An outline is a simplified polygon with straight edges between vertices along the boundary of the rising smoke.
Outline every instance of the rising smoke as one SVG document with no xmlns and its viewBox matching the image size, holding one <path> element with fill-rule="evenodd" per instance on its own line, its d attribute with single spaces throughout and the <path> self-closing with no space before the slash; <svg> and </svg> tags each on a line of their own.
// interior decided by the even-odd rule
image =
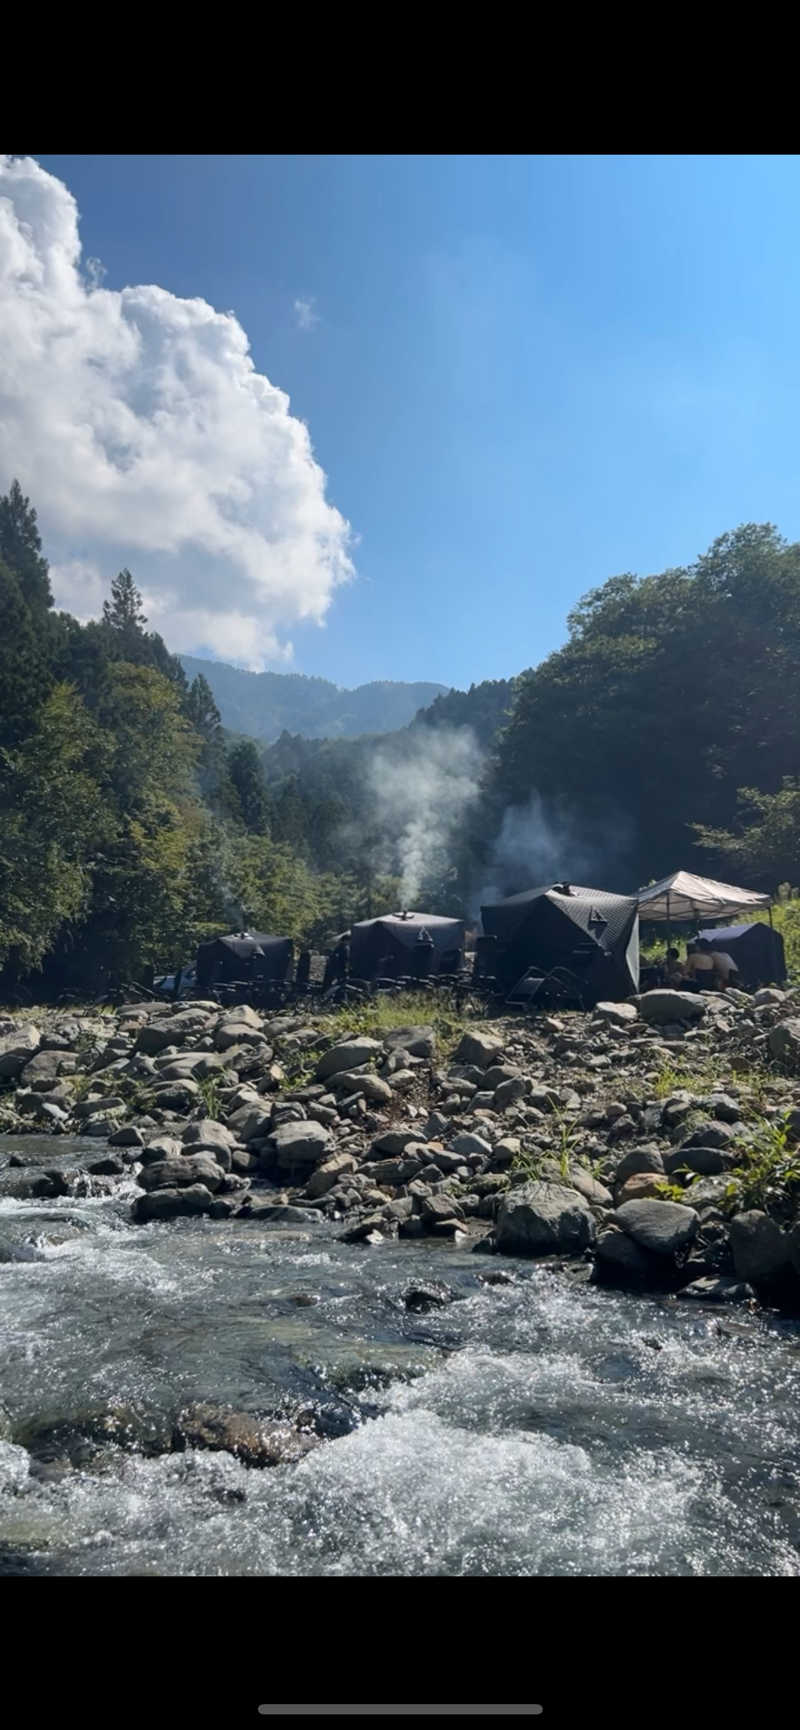
<svg viewBox="0 0 800 1730">
<path fill-rule="evenodd" d="M 498 835 L 492 845 L 481 886 L 471 898 L 471 910 L 477 919 L 481 906 L 529 888 L 566 880 L 576 885 L 613 889 L 632 837 L 632 825 L 621 811 L 609 812 L 604 820 L 577 814 L 558 801 L 544 801 L 535 789 L 524 805 L 507 807 Z"/>
<path fill-rule="evenodd" d="M 368 777 L 376 820 L 387 840 L 380 863 L 383 870 L 400 873 L 404 907 L 414 908 L 426 883 L 449 864 L 456 832 L 479 793 L 484 755 L 471 728 L 424 728 L 409 733 L 402 758 L 389 748 L 378 747 L 369 762 Z"/>
</svg>

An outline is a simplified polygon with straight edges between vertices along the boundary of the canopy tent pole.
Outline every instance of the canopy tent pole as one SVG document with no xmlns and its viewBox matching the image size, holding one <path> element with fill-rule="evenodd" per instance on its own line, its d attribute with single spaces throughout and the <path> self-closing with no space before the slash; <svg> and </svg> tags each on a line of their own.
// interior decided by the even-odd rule
<svg viewBox="0 0 800 1730">
<path fill-rule="evenodd" d="M 667 955 L 671 944 L 670 909 L 670 894 L 667 890 L 666 903 L 666 947 Z"/>
</svg>

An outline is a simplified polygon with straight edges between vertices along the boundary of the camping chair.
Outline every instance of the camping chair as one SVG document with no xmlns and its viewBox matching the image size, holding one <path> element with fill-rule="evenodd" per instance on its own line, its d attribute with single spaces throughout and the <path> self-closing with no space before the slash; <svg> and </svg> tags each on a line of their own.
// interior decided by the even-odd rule
<svg viewBox="0 0 800 1730">
<path fill-rule="evenodd" d="M 530 967 L 516 983 L 505 999 L 506 1003 L 524 1005 L 534 1008 L 569 1007 L 584 1008 L 584 994 L 581 982 L 578 976 L 565 967 L 557 966 L 545 973 Z"/>
</svg>

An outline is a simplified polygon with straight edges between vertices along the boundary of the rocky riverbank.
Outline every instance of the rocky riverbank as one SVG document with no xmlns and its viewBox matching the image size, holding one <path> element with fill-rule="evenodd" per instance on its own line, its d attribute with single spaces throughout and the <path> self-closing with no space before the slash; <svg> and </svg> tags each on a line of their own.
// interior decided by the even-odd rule
<svg viewBox="0 0 800 1730">
<path fill-rule="evenodd" d="M 594 1013 L 391 1027 L 368 1015 L 264 1017 L 246 1005 L 223 1011 L 213 1002 L 124 1006 L 114 1014 L 48 1012 L 0 1016 L 0 1131 L 20 1139 L 0 1170 L 0 1199 L 107 1194 L 134 1178 L 133 1220 L 144 1223 L 191 1215 L 296 1224 L 324 1215 L 346 1243 L 376 1248 L 391 1238 L 445 1238 L 484 1253 L 565 1257 L 597 1284 L 674 1293 L 691 1300 L 764 1303 L 800 1312 L 800 994 L 769 989 L 753 996 L 655 991 L 624 1004 L 601 1004 Z M 70 1172 L 25 1157 L 24 1132 L 85 1138 L 87 1159 Z M 194 1413 L 195 1434 L 218 1420 Z M 92 1138 L 103 1142 L 102 1156 L 92 1158 Z"/>
</svg>

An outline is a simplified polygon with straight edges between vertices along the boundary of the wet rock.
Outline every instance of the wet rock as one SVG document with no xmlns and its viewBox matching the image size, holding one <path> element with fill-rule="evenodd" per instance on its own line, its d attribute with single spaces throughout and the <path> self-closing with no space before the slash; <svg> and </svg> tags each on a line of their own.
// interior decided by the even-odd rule
<svg viewBox="0 0 800 1730">
<path fill-rule="evenodd" d="M 200 1184 L 211 1190 L 218 1190 L 224 1175 L 222 1169 L 208 1153 L 161 1160 L 142 1168 L 138 1180 L 141 1187 L 149 1192 L 166 1189 L 171 1190 Z"/>
<path fill-rule="evenodd" d="M 753 1301 L 755 1297 L 753 1287 L 745 1281 L 719 1276 L 706 1276 L 694 1280 L 677 1294 L 682 1299 L 719 1303 L 743 1303 Z"/>
<path fill-rule="evenodd" d="M 213 1200 L 212 1192 L 203 1184 L 194 1184 L 184 1188 L 160 1189 L 138 1197 L 133 1207 L 133 1217 L 139 1224 L 155 1220 L 166 1220 L 178 1217 L 209 1213 Z"/>
<path fill-rule="evenodd" d="M 262 1468 L 297 1462 L 319 1443 L 320 1438 L 308 1432 L 300 1432 L 288 1422 L 257 1417 L 247 1413 L 232 1411 L 209 1404 L 201 1403 L 188 1408 L 180 1414 L 176 1422 L 173 1437 L 173 1448 L 177 1451 L 188 1449 L 206 1449 L 228 1452 L 249 1467 Z"/>
<path fill-rule="evenodd" d="M 574 1190 L 560 1184 L 535 1181 L 519 1186 L 502 1198 L 497 1218 L 496 1237 L 498 1250 L 505 1253 L 530 1254 L 562 1253 L 573 1254 L 585 1248 L 594 1241 L 596 1228 L 594 1217 L 585 1199 Z"/>
<path fill-rule="evenodd" d="M 337 1044 L 324 1053 L 317 1064 L 316 1073 L 317 1080 L 324 1080 L 331 1076 L 366 1065 L 382 1051 L 381 1041 L 365 1037 Z"/>
<path fill-rule="evenodd" d="M 112 1176 L 122 1175 L 126 1169 L 124 1161 L 118 1155 L 108 1154 L 88 1164 L 88 1171 L 93 1174 Z"/>
<path fill-rule="evenodd" d="M 597 1237 L 595 1248 L 596 1257 L 594 1275 L 596 1282 L 650 1284 L 654 1273 L 653 1258 L 623 1230 L 611 1224 L 600 1231 Z"/>
<path fill-rule="evenodd" d="M 663 1025 L 691 1023 L 702 1019 L 706 1011 L 706 1004 L 703 998 L 698 994 L 665 988 L 658 988 L 642 995 L 638 1001 L 639 1012 L 643 1020 L 650 1025 Z"/>
<path fill-rule="evenodd" d="M 762 1210 L 750 1210 L 735 1215 L 730 1222 L 730 1240 L 736 1277 L 757 1285 L 768 1285 L 782 1280 L 789 1273 L 791 1265 L 791 1244 L 788 1235 Z"/>
<path fill-rule="evenodd" d="M 414 1313 L 425 1313 L 432 1309 L 445 1307 L 453 1301 L 456 1295 L 451 1288 L 442 1282 L 428 1281 L 409 1286 L 402 1295 L 402 1301 L 406 1309 Z"/>
<path fill-rule="evenodd" d="M 672 1256 L 688 1246 L 696 1234 L 699 1223 L 697 1214 L 693 1208 L 667 1201 L 631 1200 L 616 1210 L 615 1219 L 639 1247 L 655 1255 Z"/>
</svg>

